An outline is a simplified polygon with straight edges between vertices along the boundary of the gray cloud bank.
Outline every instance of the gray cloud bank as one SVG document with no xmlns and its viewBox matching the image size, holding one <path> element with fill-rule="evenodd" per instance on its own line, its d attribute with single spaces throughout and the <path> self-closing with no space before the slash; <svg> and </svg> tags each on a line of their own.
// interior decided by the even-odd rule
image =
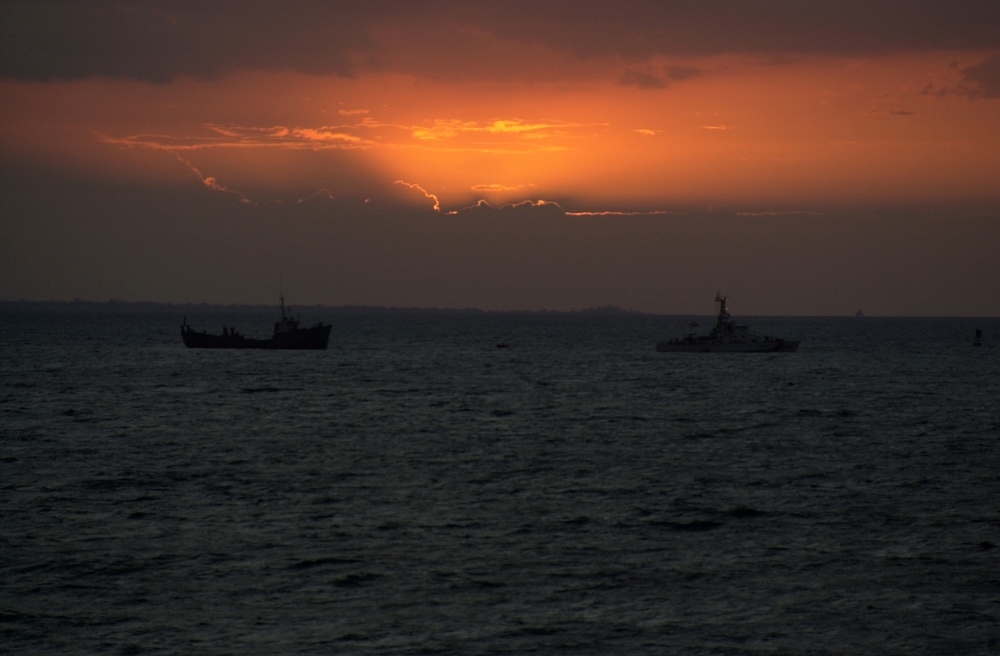
<svg viewBox="0 0 1000 656">
<path fill-rule="evenodd" d="M 997 307 L 998 293 L 983 281 L 1000 279 L 1000 262 L 995 253 L 1000 227 L 989 207 L 945 214 L 932 207 L 889 207 L 878 213 L 737 213 L 726 211 L 679 213 L 674 216 L 570 216 L 551 205 L 522 204 L 501 209 L 482 206 L 456 215 L 443 215 L 429 209 L 318 196 L 302 204 L 246 205 L 197 186 L 136 188 L 116 182 L 102 183 L 22 169 L 0 179 L 7 217 L 0 245 L 0 299 L 158 300 L 172 302 L 273 303 L 279 274 L 300 303 L 503 309 L 578 309 L 612 304 L 651 312 L 711 311 L 711 294 L 721 288 L 744 300 L 743 313 L 806 314 L 852 314 L 859 306 L 873 314 L 990 316 Z"/>
<path fill-rule="evenodd" d="M 380 0 L 203 2 L 168 0 L 3 0 L 0 4 L 0 76 L 25 80 L 81 79 L 91 77 L 123 78 L 162 83 L 182 75 L 209 79 L 237 70 L 284 70 L 351 77 L 370 70 L 405 70 L 407 60 L 393 49 L 403 46 L 387 35 L 407 33 L 406 48 L 423 43 L 439 50 L 451 34 L 461 44 L 471 31 L 513 48 L 530 43 L 580 58 L 615 56 L 637 63 L 656 55 L 691 56 L 741 53 L 758 56 L 877 54 L 913 50 L 983 50 L 1000 48 L 1000 4 L 994 0 L 973 1 L 909 0 L 701 0 L 697 1 L 621 0 L 508 1 L 432 0 L 416 3 Z"/>
</svg>

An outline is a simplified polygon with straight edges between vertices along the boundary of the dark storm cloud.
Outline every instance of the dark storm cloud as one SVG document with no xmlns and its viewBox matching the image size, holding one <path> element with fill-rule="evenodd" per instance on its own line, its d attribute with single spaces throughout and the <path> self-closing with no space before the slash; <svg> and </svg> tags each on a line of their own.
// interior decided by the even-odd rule
<svg viewBox="0 0 1000 656">
<path fill-rule="evenodd" d="M 142 1 L 133 2 L 58 0 L 6 0 L 0 4 L 0 75 L 25 79 L 75 79 L 95 76 L 165 82 L 181 74 L 206 79 L 238 69 L 291 70 L 320 74 L 352 75 L 362 56 L 376 53 L 366 31 L 388 4 L 377 2 L 291 2 L 279 4 L 254 0 L 243 2 Z"/>
<path fill-rule="evenodd" d="M 693 79 L 702 75 L 702 70 L 692 67 L 668 67 L 661 71 L 629 69 L 621 76 L 619 83 L 623 86 L 632 86 L 644 89 L 657 89 L 664 88 L 675 82 Z"/>
<path fill-rule="evenodd" d="M 648 70 L 642 70 L 628 69 L 620 78 L 619 83 L 623 86 L 631 86 L 643 89 L 659 89 L 667 86 L 667 81 L 662 77 Z"/>
<path fill-rule="evenodd" d="M 405 69 L 407 57 L 386 57 L 395 44 L 379 40 L 379 27 L 403 28 L 428 41 L 439 39 L 450 30 L 475 29 L 505 43 L 533 43 L 581 57 L 614 55 L 637 61 L 656 55 L 702 55 L 741 53 L 769 56 L 811 53 L 868 54 L 908 50 L 1000 48 L 1000 2 L 960 2 L 937 0 L 692 0 L 621 0 L 614 2 L 591 0 L 479 2 L 467 0 L 430 0 L 418 3 L 377 0 L 302 0 L 279 3 L 251 0 L 240 2 L 148 1 L 4 0 L 0 4 L 0 76 L 32 80 L 69 79 L 99 76 L 162 82 L 183 74 L 206 79 L 238 69 L 293 70 L 309 73 L 349 76 L 394 62 Z M 656 79 L 639 75 L 630 84 L 656 85 Z"/>
<path fill-rule="evenodd" d="M 770 0 L 621 1 L 581 0 L 568 6 L 513 0 L 503 5 L 510 22 L 518 22 L 520 34 L 585 55 L 621 54 L 642 57 L 656 54 L 679 55 L 704 55 L 743 53 L 760 55 L 829 54 L 876 54 L 904 50 L 919 50 L 991 48 L 1000 45 L 1000 4 L 990 0 L 971 2 L 951 2 L 939 0 Z M 504 21 L 499 11 L 494 20 Z"/>
<path fill-rule="evenodd" d="M 960 92 L 973 98 L 995 99 L 1000 97 L 1000 56 L 995 56 L 977 64 L 963 69 L 963 86 Z"/>
<path fill-rule="evenodd" d="M 1000 55 L 989 57 L 976 64 L 958 69 L 958 65 L 952 65 L 961 73 L 961 78 L 956 86 L 941 86 L 929 83 L 921 90 L 920 95 L 943 97 L 954 94 L 974 99 L 995 99 L 1000 98 Z"/>
</svg>

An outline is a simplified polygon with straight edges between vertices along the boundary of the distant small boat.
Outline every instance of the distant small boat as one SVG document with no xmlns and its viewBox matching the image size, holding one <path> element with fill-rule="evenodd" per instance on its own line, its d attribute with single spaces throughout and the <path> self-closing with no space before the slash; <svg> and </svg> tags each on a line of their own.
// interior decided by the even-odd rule
<svg viewBox="0 0 1000 656">
<path fill-rule="evenodd" d="M 855 317 L 864 317 L 862 310 L 858 309 L 856 313 L 855 312 Z"/>
<path fill-rule="evenodd" d="M 982 330 L 977 328 L 975 331 L 975 336 L 973 344 L 975 346 L 982 346 Z"/>
<path fill-rule="evenodd" d="M 312 327 L 302 328 L 298 319 L 286 313 L 283 296 L 281 302 L 281 320 L 275 323 L 273 336 L 268 339 L 258 339 L 245 337 L 234 328 L 224 327 L 221 335 L 195 331 L 188 324 L 185 317 L 181 327 L 182 340 L 188 348 L 237 349 L 274 349 L 323 350 L 327 349 L 331 326 L 319 323 Z"/>
<path fill-rule="evenodd" d="M 497 349 L 498 348 L 508 348 L 509 344 L 505 341 L 501 341 L 496 344 Z"/>
<path fill-rule="evenodd" d="M 656 350 L 662 352 L 785 352 L 796 351 L 800 340 L 789 340 L 766 336 L 760 337 L 750 332 L 748 326 L 736 323 L 729 314 L 726 303 L 728 297 L 717 295 L 715 300 L 719 303 L 719 313 L 716 325 L 708 335 L 693 335 L 659 342 L 656 346 Z"/>
</svg>

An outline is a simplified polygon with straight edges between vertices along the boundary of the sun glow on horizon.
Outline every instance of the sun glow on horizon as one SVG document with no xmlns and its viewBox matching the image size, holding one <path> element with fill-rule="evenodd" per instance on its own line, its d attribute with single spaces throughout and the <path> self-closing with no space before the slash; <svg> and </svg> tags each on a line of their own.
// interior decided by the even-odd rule
<svg viewBox="0 0 1000 656">
<path fill-rule="evenodd" d="M 990 173 L 997 163 L 997 122 L 993 106 L 958 94 L 960 71 L 978 58 L 967 53 L 958 65 L 953 52 L 865 59 L 805 58 L 773 67 L 734 57 L 685 62 L 685 76 L 664 62 L 649 70 L 663 71 L 670 84 L 624 84 L 618 80 L 581 80 L 565 89 L 513 85 L 418 81 L 405 75 L 371 74 L 355 79 L 339 79 L 269 73 L 240 73 L 221 85 L 233 110 L 196 123 L 197 114 L 171 109 L 185 106 L 184 94 L 204 95 L 207 84 L 185 78 L 159 87 L 91 80 L 47 86 L 48 99 L 62 106 L 79 107 L 103 148 L 172 153 L 208 187 L 251 203 L 256 186 L 324 189 L 353 188 L 369 179 L 372 191 L 398 180 L 419 180 L 420 188 L 433 191 L 436 206 L 463 207 L 486 196 L 491 203 L 515 203 L 531 196 L 570 198 L 594 205 L 593 211 L 634 201 L 668 210 L 677 204 L 704 203 L 835 201 L 917 194 L 932 198 L 958 189 L 960 194 L 985 197 L 996 192 Z M 152 108 L 143 130 L 123 131 L 114 115 L 99 121 L 90 100 L 95 88 L 112 99 L 127 94 L 141 108 Z M 38 158 L 81 146 L 55 137 L 8 127 L 3 139 Z M 256 103 L 262 84 L 278 89 L 286 100 Z M 16 98 L 27 93 L 25 82 L 1 82 Z M 1 110 L 8 126 L 17 124 L 10 108 Z M 33 139 L 47 139 L 47 148 L 38 149 Z M 90 159 L 107 161 L 113 154 Z"/>
<path fill-rule="evenodd" d="M 458 3 L 244 3 L 236 10 L 218 3 L 44 1 L 2 8 L 0 77 L 0 156 L 5 166 L 0 292 L 13 298 L 108 297 L 246 300 L 279 267 L 315 302 L 450 307 L 565 309 L 613 304 L 647 310 L 702 306 L 704 293 L 738 284 L 768 307 L 789 311 L 897 307 L 909 312 L 991 312 L 1000 306 L 981 281 L 1000 278 L 995 246 L 1000 234 L 1000 47 L 996 35 L 997 9 L 983 2 L 919 12 L 895 2 L 873 11 L 863 0 L 819 4 L 783 0 L 769 9 L 753 2 L 672 4 L 649 0 L 621 3 L 503 5 L 477 0 Z"/>
</svg>

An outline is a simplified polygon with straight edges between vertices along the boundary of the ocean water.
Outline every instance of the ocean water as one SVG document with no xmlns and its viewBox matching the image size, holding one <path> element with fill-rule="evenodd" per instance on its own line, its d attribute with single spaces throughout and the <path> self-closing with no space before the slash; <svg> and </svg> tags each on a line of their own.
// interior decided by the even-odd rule
<svg viewBox="0 0 1000 656">
<path fill-rule="evenodd" d="M 334 323 L 329 351 L 188 351 L 180 342 L 178 314 L 134 311 L 57 312 L 7 305 L 0 324 L 0 653 L 23 654 L 1000 654 L 1000 319 L 748 318 L 758 332 L 803 340 L 798 352 L 782 354 L 670 354 L 654 352 L 655 341 L 687 333 L 690 318 L 631 315 L 339 311 L 302 318 Z M 272 314 L 216 311 L 186 318 L 197 328 L 239 327 L 246 335 L 267 336 Z M 972 346 L 975 328 L 982 329 L 985 345 Z"/>
</svg>

